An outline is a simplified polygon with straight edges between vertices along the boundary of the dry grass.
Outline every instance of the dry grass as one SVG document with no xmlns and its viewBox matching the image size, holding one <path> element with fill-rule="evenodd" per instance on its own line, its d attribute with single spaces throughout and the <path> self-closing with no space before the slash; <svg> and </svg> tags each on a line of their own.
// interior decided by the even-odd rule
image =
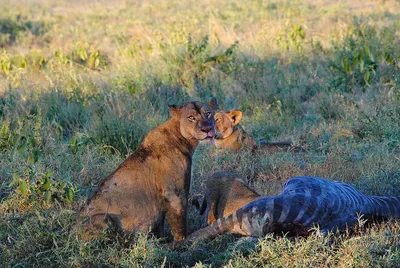
<svg viewBox="0 0 400 268">
<path fill-rule="evenodd" d="M 238 245 L 236 236 L 223 236 L 181 252 L 165 250 L 162 241 L 141 234 L 130 244 L 122 239 L 110 239 L 106 234 L 98 240 L 83 242 L 68 233 L 76 217 L 75 209 L 83 202 L 91 190 L 131 152 L 135 150 L 146 133 L 168 117 L 167 104 L 179 104 L 190 99 L 205 100 L 215 95 L 224 109 L 240 108 L 244 113 L 243 126 L 255 139 L 278 140 L 291 140 L 307 149 L 300 153 L 286 152 L 252 155 L 248 153 L 217 152 L 208 145 L 201 145 L 194 157 L 192 192 L 198 191 L 207 177 L 217 170 L 236 170 L 264 195 L 277 194 L 286 178 L 301 175 L 310 175 L 349 182 L 365 193 L 380 195 L 400 195 L 400 75 L 400 34 L 399 30 L 400 6 L 399 1 L 256 1 L 252 0 L 148 1 L 26 1 L 0 1 L 0 156 L 0 262 L 4 267 L 103 266 L 247 266 L 296 267 L 300 266 L 377 267 L 398 267 L 400 262 L 399 225 L 394 221 L 359 230 L 356 234 L 324 237 L 317 233 L 307 238 L 266 237 L 253 244 Z M 200 227 L 200 218 L 191 209 L 189 225 L 190 231 Z"/>
</svg>

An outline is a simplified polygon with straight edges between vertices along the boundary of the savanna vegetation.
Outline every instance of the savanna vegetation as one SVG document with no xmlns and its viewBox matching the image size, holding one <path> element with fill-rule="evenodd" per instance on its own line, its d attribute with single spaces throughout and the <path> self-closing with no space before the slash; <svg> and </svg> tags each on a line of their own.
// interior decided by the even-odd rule
<svg viewBox="0 0 400 268">
<path fill-rule="evenodd" d="M 256 243 L 238 242 L 236 237 L 227 235 L 177 251 L 166 248 L 163 241 L 147 235 L 140 234 L 131 242 L 105 234 L 98 239 L 84 242 L 69 231 L 77 216 L 76 211 L 90 193 L 128 154 L 136 149 L 147 132 L 168 118 L 167 104 L 179 104 L 188 100 L 205 100 L 214 95 L 223 109 L 242 109 L 244 116 L 241 124 L 254 138 L 273 141 L 290 140 L 306 149 L 302 152 L 285 152 L 252 155 L 248 152 L 217 152 L 208 144 L 201 145 L 195 154 L 191 193 L 199 191 L 205 179 L 216 170 L 234 170 L 240 173 L 263 195 L 277 194 L 286 178 L 299 175 L 310 175 L 349 182 L 365 193 L 376 195 L 400 195 L 400 1 L 379 1 L 354 0 L 344 1 L 207 0 L 93 1 L 45 1 L 0 0 L 0 267 L 168 266 L 285 267 L 398 267 L 400 263 L 400 222 L 395 220 L 366 228 L 362 226 L 349 233 L 324 236 L 317 232 L 306 239 L 267 235 Z M 191 210 L 189 224 L 190 231 L 200 227 L 201 219 Z"/>
</svg>

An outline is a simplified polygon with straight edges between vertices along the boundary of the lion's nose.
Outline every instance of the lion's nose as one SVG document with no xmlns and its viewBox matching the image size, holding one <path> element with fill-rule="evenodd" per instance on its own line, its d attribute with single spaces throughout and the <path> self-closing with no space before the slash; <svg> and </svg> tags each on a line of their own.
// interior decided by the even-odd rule
<svg viewBox="0 0 400 268">
<path fill-rule="evenodd" d="M 212 127 L 210 126 L 204 126 L 206 127 L 202 127 L 201 130 L 203 132 L 207 133 L 211 131 L 212 129 Z"/>
</svg>

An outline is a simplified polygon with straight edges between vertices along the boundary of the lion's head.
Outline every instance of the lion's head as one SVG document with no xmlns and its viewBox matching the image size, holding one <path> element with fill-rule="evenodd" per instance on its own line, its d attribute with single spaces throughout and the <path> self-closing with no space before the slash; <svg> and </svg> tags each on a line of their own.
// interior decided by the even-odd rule
<svg viewBox="0 0 400 268">
<path fill-rule="evenodd" d="M 205 140 L 211 140 L 215 137 L 214 126 L 214 117 L 215 111 L 218 106 L 216 99 L 213 98 L 206 104 L 197 101 L 185 103 L 185 104 L 179 107 L 172 105 L 169 106 L 172 118 L 176 118 L 180 123 L 180 131 L 183 137 L 189 140 L 194 139 L 202 141 Z"/>
<path fill-rule="evenodd" d="M 228 137 L 233 133 L 234 129 L 234 128 L 240 121 L 242 117 L 242 112 L 239 110 L 234 110 L 230 111 L 220 111 L 216 112 L 214 116 L 215 122 L 215 138 L 218 139 L 224 139 Z"/>
</svg>

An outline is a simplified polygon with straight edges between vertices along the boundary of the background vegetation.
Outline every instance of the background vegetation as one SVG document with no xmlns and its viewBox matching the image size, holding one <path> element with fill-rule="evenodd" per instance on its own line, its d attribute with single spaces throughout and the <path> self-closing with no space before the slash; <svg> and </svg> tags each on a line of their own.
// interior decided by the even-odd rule
<svg viewBox="0 0 400 268">
<path fill-rule="evenodd" d="M 190 248 L 182 252 L 167 250 L 158 239 L 141 235 L 130 245 L 121 240 L 103 238 L 84 243 L 67 232 L 76 219 L 75 209 L 79 207 L 92 189 L 130 153 L 136 149 L 147 132 L 168 118 L 167 104 L 177 104 L 194 99 L 205 101 L 215 95 L 224 109 L 238 108 L 244 112 L 243 127 L 257 139 L 276 140 L 292 140 L 308 149 L 300 154 L 287 152 L 251 156 L 247 153 L 216 152 L 207 144 L 200 147 L 195 154 L 192 187 L 192 193 L 200 189 L 204 180 L 217 169 L 237 170 L 262 194 L 277 194 L 283 182 L 293 175 L 311 175 L 353 183 L 361 192 L 379 195 L 400 195 L 400 1 L 336 1 L 182 0 L 120 1 L 0 0 L 0 262 L 2 267 L 89 266 L 218 266 L 237 267 L 281 266 L 396 267 L 400 265 L 400 225 L 395 221 L 358 230 L 352 235 L 322 237 L 318 232 L 308 238 L 267 237 L 255 243 L 238 243 L 233 236 L 225 236 Z M 199 227 L 200 219 L 191 211 L 189 224 L 191 231 Z"/>
</svg>

